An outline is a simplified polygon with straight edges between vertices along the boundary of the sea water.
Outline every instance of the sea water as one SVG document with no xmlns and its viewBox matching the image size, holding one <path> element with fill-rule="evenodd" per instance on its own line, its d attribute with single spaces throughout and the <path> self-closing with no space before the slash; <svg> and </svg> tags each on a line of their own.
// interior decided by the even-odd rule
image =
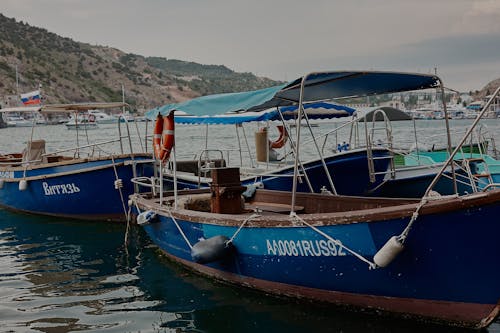
<svg viewBox="0 0 500 333">
<path fill-rule="evenodd" d="M 345 309 L 341 307 L 269 296 L 262 293 L 223 284 L 198 275 L 166 259 L 140 227 L 101 222 L 80 221 L 13 213 L 0 209 L 0 332 L 72 332 L 81 331 L 104 332 L 423 332 L 458 332 L 462 330 Z M 235 127 L 215 126 L 208 128 L 209 140 L 205 141 L 206 126 L 178 126 L 176 133 L 178 155 L 188 158 L 203 149 L 223 150 L 232 159 L 240 160 L 240 156 L 234 149 L 239 147 Z M 76 133 L 61 125 L 37 127 L 32 137 L 46 139 L 47 151 L 68 148 L 74 144 Z M 0 129 L 0 153 L 21 151 L 33 133 L 29 128 Z M 118 132 L 117 125 L 106 125 L 78 136 L 80 144 L 111 140 Z M 412 122 L 393 123 L 394 145 L 411 146 L 414 134 Z M 417 129 L 422 142 L 432 140 L 434 135 L 445 133 L 440 121 L 417 121 Z M 500 143 L 500 120 L 487 120 L 488 129 Z M 472 122 L 467 120 L 451 120 L 452 129 L 463 132 Z M 323 124 L 313 130 L 325 133 L 341 123 Z M 103 151 L 121 151 L 120 144 L 116 143 L 102 146 Z M 255 126 L 245 129 L 252 149 Z M 434 140 L 435 146 L 444 147 L 446 140 L 441 135 Z M 488 332 L 500 332 L 500 323 L 491 325 Z M 312 156 L 311 149 L 306 148 L 300 153 L 307 157 Z M 145 139 L 135 137 L 134 144 L 139 145 Z M 301 128 L 302 134 L 307 139 L 307 129 Z M 454 134 L 453 141 L 458 142 L 460 134 Z M 145 128 L 144 123 L 139 125 L 142 134 Z M 129 129 L 135 133 L 135 124 Z M 270 131 L 271 138 L 278 133 Z M 336 141 L 345 140 L 339 136 Z"/>
</svg>

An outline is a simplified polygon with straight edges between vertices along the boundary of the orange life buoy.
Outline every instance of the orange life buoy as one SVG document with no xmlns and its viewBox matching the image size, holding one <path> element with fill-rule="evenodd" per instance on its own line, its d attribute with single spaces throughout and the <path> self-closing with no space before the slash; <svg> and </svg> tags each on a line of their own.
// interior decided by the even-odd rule
<svg viewBox="0 0 500 333">
<path fill-rule="evenodd" d="M 156 120 L 153 136 L 153 146 L 155 157 L 160 160 L 165 160 L 169 158 L 172 149 L 174 145 L 175 132 L 174 113 L 172 112 L 167 116 L 158 116 Z"/>
<path fill-rule="evenodd" d="M 276 141 L 272 142 L 270 140 L 270 148 L 282 148 L 285 144 L 288 138 L 288 134 L 286 130 L 283 125 L 278 125 L 277 128 L 279 131 L 280 135 L 278 139 Z"/>
</svg>

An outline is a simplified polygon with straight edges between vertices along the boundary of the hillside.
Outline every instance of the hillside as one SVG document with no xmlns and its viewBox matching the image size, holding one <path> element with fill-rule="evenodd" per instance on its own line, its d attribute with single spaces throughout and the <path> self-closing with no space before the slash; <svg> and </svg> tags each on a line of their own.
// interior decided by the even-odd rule
<svg viewBox="0 0 500 333">
<path fill-rule="evenodd" d="M 19 85 L 19 93 L 31 91 L 41 86 L 45 103 L 87 102 L 92 101 L 121 101 L 123 84 L 127 101 L 140 111 L 164 104 L 182 101 L 194 97 L 208 94 L 258 89 L 274 85 L 280 83 L 269 79 L 257 77 L 250 73 L 237 73 L 222 65 L 206 65 L 157 57 L 145 57 L 133 54 L 128 54 L 114 48 L 81 43 L 6 17 L 0 14 L 0 96 L 16 95 L 16 64 L 18 69 Z"/>
<path fill-rule="evenodd" d="M 487 96 L 494 93 L 497 88 L 500 87 L 500 78 L 499 78 L 490 82 L 478 93 L 478 97 L 483 98 L 486 96 Z"/>
</svg>

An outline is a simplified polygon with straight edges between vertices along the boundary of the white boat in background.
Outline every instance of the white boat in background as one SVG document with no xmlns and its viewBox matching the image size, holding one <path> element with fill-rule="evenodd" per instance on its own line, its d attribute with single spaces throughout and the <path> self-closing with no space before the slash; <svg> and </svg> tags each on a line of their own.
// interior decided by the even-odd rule
<svg viewBox="0 0 500 333">
<path fill-rule="evenodd" d="M 35 119 L 36 125 L 46 125 L 48 124 L 47 120 L 42 114 L 38 113 L 35 115 Z"/>
<path fill-rule="evenodd" d="M 96 121 L 96 117 L 92 115 L 87 113 L 82 113 L 84 114 L 79 114 L 75 117 L 73 114 L 70 118 L 69 121 L 65 123 L 65 125 L 69 130 L 90 129 L 94 129 L 98 128 L 97 122 Z"/>
<path fill-rule="evenodd" d="M 30 127 L 33 125 L 32 121 L 27 120 L 25 119 L 21 116 L 7 116 L 5 120 L 6 123 L 8 127 Z"/>
<path fill-rule="evenodd" d="M 99 110 L 90 110 L 88 111 L 89 115 L 94 115 L 95 121 L 99 124 L 109 124 L 113 123 L 113 124 L 118 122 L 119 118 L 113 115 L 110 115 L 106 113 Z"/>
</svg>

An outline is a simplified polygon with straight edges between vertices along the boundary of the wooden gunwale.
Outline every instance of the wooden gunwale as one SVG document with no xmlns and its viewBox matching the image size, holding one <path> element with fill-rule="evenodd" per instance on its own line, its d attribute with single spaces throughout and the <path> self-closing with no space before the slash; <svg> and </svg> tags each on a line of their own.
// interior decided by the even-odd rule
<svg viewBox="0 0 500 333">
<path fill-rule="evenodd" d="M 338 206 L 350 202 L 351 206 L 341 211 L 329 211 L 301 214 L 297 215 L 310 224 L 316 226 L 324 226 L 366 222 L 367 223 L 395 219 L 409 219 L 417 208 L 420 200 L 409 199 L 373 198 L 338 196 L 324 196 L 320 194 L 300 193 L 297 197 L 296 205 L 307 206 L 307 200 L 313 201 L 317 203 L 320 198 L 325 201 L 330 201 Z M 248 211 L 242 214 L 218 214 L 182 209 L 175 209 L 164 204 L 160 206 L 159 200 L 145 198 L 139 195 L 134 195 L 134 199 L 141 209 L 162 212 L 166 217 L 171 215 L 178 219 L 193 222 L 226 226 L 238 226 L 256 212 Z M 419 215 L 442 214 L 459 210 L 472 209 L 500 202 L 500 188 L 486 192 L 481 192 L 459 197 L 453 196 L 434 199 L 425 203 L 420 210 Z M 246 223 L 244 227 L 291 227 L 303 226 L 299 223 L 294 223 L 288 214 L 268 214 L 262 213 L 260 217 L 255 217 Z M 291 193 L 287 192 L 264 190 L 256 190 L 262 193 L 261 197 L 271 198 L 268 202 L 279 202 L 290 198 Z M 174 198 L 166 196 L 164 200 L 171 203 Z M 203 191 L 195 191 L 199 194 Z"/>
</svg>

